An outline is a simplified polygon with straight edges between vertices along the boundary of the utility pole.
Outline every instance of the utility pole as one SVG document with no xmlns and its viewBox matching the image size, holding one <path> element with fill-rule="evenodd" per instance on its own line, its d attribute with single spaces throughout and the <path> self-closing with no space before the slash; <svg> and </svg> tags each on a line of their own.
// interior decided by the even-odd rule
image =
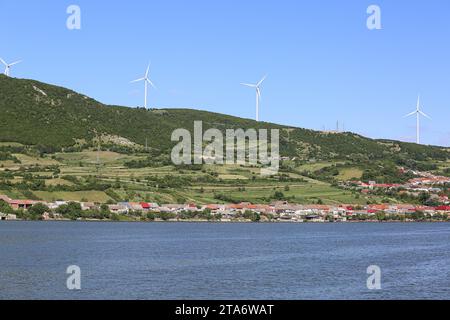
<svg viewBox="0 0 450 320">
<path fill-rule="evenodd" d="M 96 167 L 97 175 L 99 174 L 100 164 L 100 144 L 101 142 L 99 137 L 97 133 L 96 132 L 97 140 L 97 146 L 96 163 Z"/>
<path fill-rule="evenodd" d="M 97 164 L 99 167 L 100 163 L 100 153 L 99 155 L 100 149 L 100 142 L 98 142 L 97 151 Z"/>
</svg>

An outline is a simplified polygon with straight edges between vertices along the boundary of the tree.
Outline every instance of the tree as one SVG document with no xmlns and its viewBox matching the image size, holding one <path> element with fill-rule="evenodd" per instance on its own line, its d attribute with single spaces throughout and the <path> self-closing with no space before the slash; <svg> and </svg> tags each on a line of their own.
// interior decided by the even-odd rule
<svg viewBox="0 0 450 320">
<path fill-rule="evenodd" d="M 8 203 L 2 200 L 0 200 L 0 213 L 4 213 L 6 214 L 13 213 L 13 210 Z"/>
<path fill-rule="evenodd" d="M 165 212 L 161 212 L 160 214 L 160 218 L 164 221 L 171 220 L 169 219 L 173 219 L 177 216 L 173 213 Z"/>
<path fill-rule="evenodd" d="M 426 192 L 421 192 L 419 196 L 419 199 L 420 203 L 424 205 L 428 202 L 430 198 L 430 194 Z"/>
<path fill-rule="evenodd" d="M 273 196 L 272 198 L 276 200 L 284 200 L 285 198 L 284 193 L 280 191 L 276 191 Z"/>
<path fill-rule="evenodd" d="M 66 205 L 63 205 L 59 207 L 58 208 L 56 211 L 64 216 L 67 216 L 74 220 L 80 217 L 82 212 L 81 204 L 74 202 L 70 202 Z"/>
<path fill-rule="evenodd" d="M 386 216 L 385 212 L 381 211 L 376 213 L 376 217 L 378 221 L 384 221 L 386 220 Z"/>
<path fill-rule="evenodd" d="M 244 213 L 244 218 L 247 219 L 251 220 L 253 222 L 259 222 L 261 218 L 259 214 L 250 210 L 246 210 Z"/>
<path fill-rule="evenodd" d="M 41 203 L 36 203 L 28 210 L 31 215 L 36 216 L 41 216 L 45 213 L 50 211 L 49 207 Z"/>
</svg>

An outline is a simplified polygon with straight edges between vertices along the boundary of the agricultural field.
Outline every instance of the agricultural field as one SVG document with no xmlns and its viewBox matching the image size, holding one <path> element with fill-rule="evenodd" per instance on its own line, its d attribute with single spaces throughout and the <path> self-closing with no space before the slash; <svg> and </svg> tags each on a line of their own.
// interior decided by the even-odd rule
<svg viewBox="0 0 450 320">
<path fill-rule="evenodd" d="M 340 180 L 345 181 L 353 179 L 359 179 L 361 178 L 363 174 L 363 170 L 355 167 L 351 167 L 353 168 L 344 168 L 339 170 L 339 175 L 336 177 Z"/>
<path fill-rule="evenodd" d="M 323 161 L 319 162 L 311 162 L 297 167 L 296 169 L 297 169 L 300 171 L 315 171 L 328 167 L 332 166 L 334 164 L 341 164 L 344 162 L 334 162 L 326 161 Z"/>
<path fill-rule="evenodd" d="M 284 170 L 279 178 L 261 178 L 259 168 L 250 166 L 232 165 L 221 166 L 217 165 L 203 165 L 201 169 L 181 168 L 168 166 L 129 168 L 126 162 L 144 160 L 149 156 L 143 154 L 127 155 L 109 151 L 86 150 L 81 152 L 59 153 L 44 156 L 25 154 L 13 154 L 21 163 L 15 163 L 10 160 L 0 162 L 0 172 L 5 171 L 19 173 L 22 167 L 35 168 L 29 173 L 37 179 L 44 179 L 46 187 L 33 190 L 21 191 L 13 187 L 5 190 L 0 190 L 0 194 L 5 194 L 13 198 L 22 199 L 29 198 L 49 201 L 62 200 L 89 201 L 101 203 L 124 200 L 133 201 L 149 201 L 161 203 L 179 203 L 194 202 L 199 204 L 235 202 L 269 203 L 278 200 L 286 200 L 294 203 L 311 204 L 315 203 L 334 204 L 364 204 L 368 201 L 381 201 L 376 197 L 356 195 L 333 186 L 329 183 L 301 175 L 300 172 L 311 172 L 343 163 L 328 161 L 309 163 L 296 167 L 294 171 Z M 344 167 L 339 169 L 339 179 L 344 180 L 361 177 L 363 171 L 355 167 Z M 23 174 L 15 174 L 10 181 L 14 184 L 27 183 Z M 97 182 L 97 189 L 87 190 L 78 189 L 93 179 Z M 101 188 L 98 184 L 109 186 Z"/>
<path fill-rule="evenodd" d="M 64 191 L 56 192 L 39 191 L 35 191 L 32 193 L 40 199 L 51 202 L 59 200 L 74 201 L 85 201 L 101 203 L 105 203 L 112 199 L 103 192 L 99 191 L 85 191 L 63 192 Z"/>
</svg>

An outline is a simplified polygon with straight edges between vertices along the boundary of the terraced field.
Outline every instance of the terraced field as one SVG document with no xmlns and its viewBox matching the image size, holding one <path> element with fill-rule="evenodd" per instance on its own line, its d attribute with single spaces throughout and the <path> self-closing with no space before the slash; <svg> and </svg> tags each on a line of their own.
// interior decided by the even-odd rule
<svg viewBox="0 0 450 320">
<path fill-rule="evenodd" d="M 85 151 L 71 153 L 60 153 L 43 157 L 19 154 L 14 155 L 20 160 L 20 164 L 9 161 L 0 161 L 0 171 L 19 172 L 20 168 L 37 166 L 43 168 L 50 166 L 58 169 L 58 174 L 50 170 L 33 170 L 32 175 L 37 178 L 44 179 L 46 187 L 54 187 L 56 190 L 29 190 L 25 192 L 13 187 L 9 189 L 0 190 L 0 194 L 6 194 L 14 198 L 24 199 L 30 197 L 30 191 L 34 198 L 50 201 L 61 200 L 68 200 L 102 202 L 122 200 L 137 201 L 153 201 L 163 203 L 174 203 L 195 202 L 200 204 L 232 201 L 236 202 L 243 201 L 257 203 L 265 203 L 275 200 L 274 195 L 277 193 L 289 201 L 299 203 L 313 203 L 336 204 L 342 203 L 365 204 L 369 198 L 356 196 L 350 192 L 341 190 L 326 183 L 303 176 L 298 173 L 304 170 L 316 170 L 333 165 L 332 161 L 306 164 L 297 168 L 296 172 L 283 172 L 288 182 L 269 178 L 261 178 L 259 168 L 236 165 L 219 166 L 215 165 L 204 165 L 201 170 L 180 169 L 173 166 L 134 168 L 127 168 L 126 163 L 133 160 L 141 160 L 147 158 L 146 154 L 126 155 L 108 151 Z M 77 182 L 86 180 L 94 177 L 99 182 L 110 184 L 109 192 L 98 190 L 68 191 L 57 190 L 60 186 L 75 187 Z M 149 177 L 165 180 L 179 179 L 198 182 L 179 185 L 175 187 L 162 187 L 149 183 Z M 355 168 L 340 169 L 339 178 L 346 179 L 361 176 L 362 170 Z M 23 182 L 23 176 L 14 176 L 13 183 Z M 108 194 L 114 195 L 115 199 Z"/>
</svg>

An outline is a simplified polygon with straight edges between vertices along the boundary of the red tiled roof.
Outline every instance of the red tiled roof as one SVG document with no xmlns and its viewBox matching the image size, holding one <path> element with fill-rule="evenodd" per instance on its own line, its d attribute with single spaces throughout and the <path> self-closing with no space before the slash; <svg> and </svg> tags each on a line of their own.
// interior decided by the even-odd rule
<svg viewBox="0 0 450 320">
<path fill-rule="evenodd" d="M 388 208 L 388 206 L 386 205 L 369 205 L 369 208 L 375 210 L 387 210 Z"/>
<path fill-rule="evenodd" d="M 0 200 L 2 200 L 8 203 L 10 203 L 12 201 L 8 196 L 4 195 L 0 195 Z"/>
<path fill-rule="evenodd" d="M 27 200 L 12 200 L 11 199 L 10 204 L 25 205 L 32 205 L 36 203 L 37 203 L 37 201 Z"/>
<path fill-rule="evenodd" d="M 239 204 L 232 204 L 228 205 L 228 208 L 233 209 L 243 209 L 244 207 L 243 205 Z"/>
<path fill-rule="evenodd" d="M 140 204 L 143 209 L 148 209 L 152 206 L 150 204 L 145 202 L 141 202 Z"/>
<path fill-rule="evenodd" d="M 433 207 L 423 206 L 418 206 L 414 209 L 417 211 L 423 211 L 435 209 Z"/>
</svg>

